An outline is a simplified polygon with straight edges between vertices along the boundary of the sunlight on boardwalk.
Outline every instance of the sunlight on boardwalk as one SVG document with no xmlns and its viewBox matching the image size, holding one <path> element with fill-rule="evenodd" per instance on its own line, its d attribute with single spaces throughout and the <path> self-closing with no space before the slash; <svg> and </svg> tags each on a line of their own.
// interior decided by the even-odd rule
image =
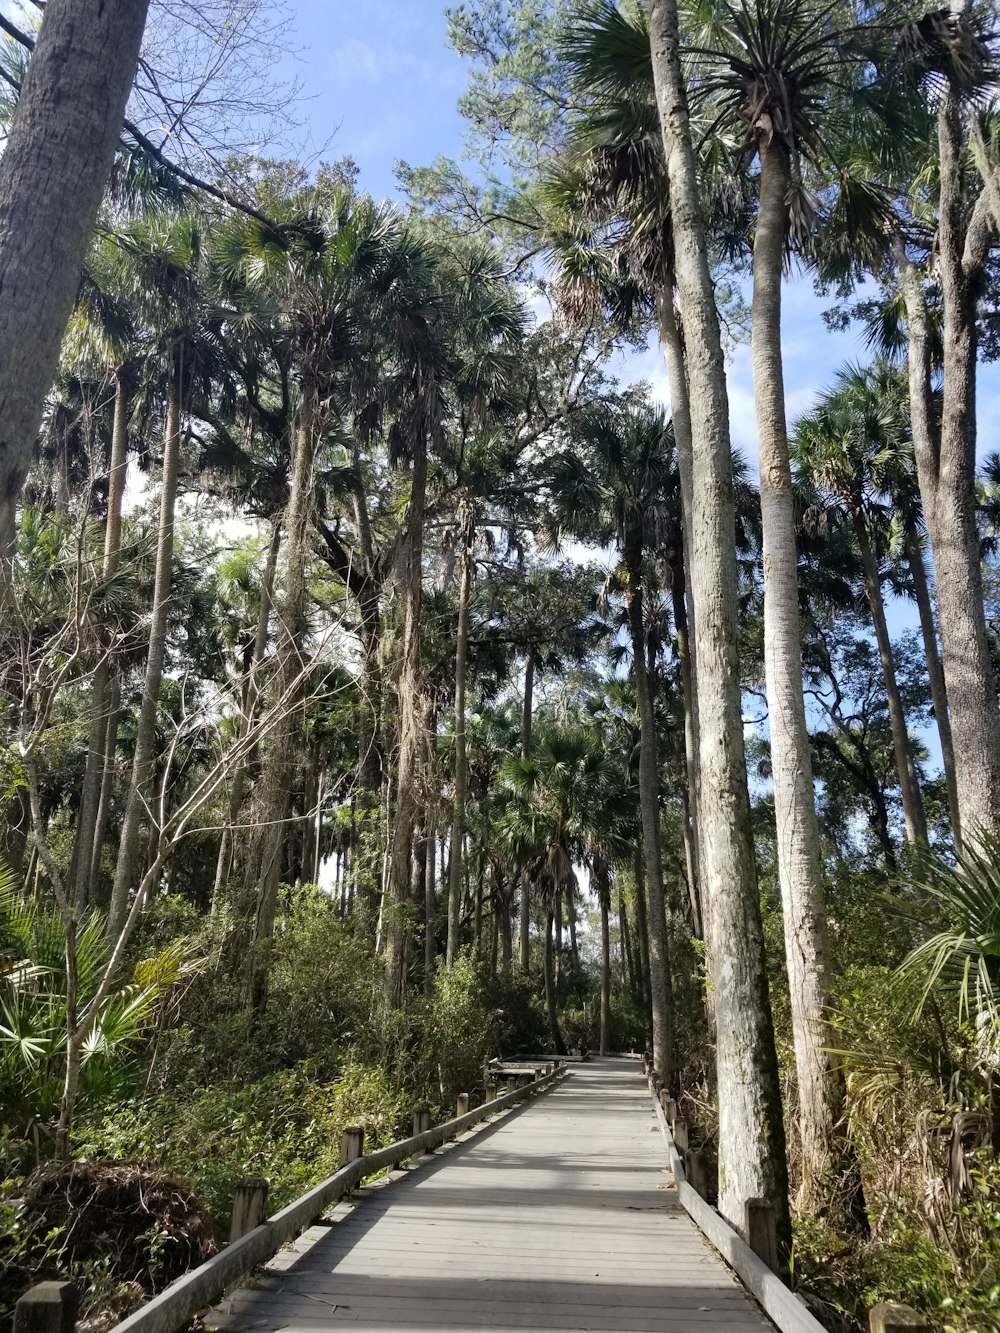
<svg viewBox="0 0 1000 1333">
<path fill-rule="evenodd" d="M 367 1330 L 444 1329 L 594 1330 L 673 1333 L 726 1330 L 738 1333 L 771 1328 L 675 1201 L 662 1143 L 640 1068 L 632 1061 L 599 1060 L 574 1068 L 562 1085 L 498 1124 L 368 1198 L 333 1227 L 316 1227 L 270 1266 L 255 1287 L 230 1296 L 211 1321 L 229 1333 L 245 1330 L 300 1330 L 311 1333 L 349 1323 Z"/>
</svg>

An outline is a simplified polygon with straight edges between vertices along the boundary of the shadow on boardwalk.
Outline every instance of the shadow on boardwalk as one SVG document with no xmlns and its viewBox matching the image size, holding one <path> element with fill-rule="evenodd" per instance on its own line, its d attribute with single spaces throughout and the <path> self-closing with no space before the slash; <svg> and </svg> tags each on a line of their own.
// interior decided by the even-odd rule
<svg viewBox="0 0 1000 1333">
<path fill-rule="evenodd" d="M 253 1287 L 230 1295 L 209 1321 L 229 1333 L 247 1330 L 315 1333 L 349 1323 L 373 1333 L 415 1329 L 579 1329 L 633 1333 L 725 1330 L 742 1333 L 771 1327 L 677 1204 L 657 1124 L 638 1064 L 622 1060 L 597 1060 L 574 1068 L 561 1086 L 384 1187 L 364 1192 L 357 1207 L 339 1210 L 334 1224 L 314 1227 L 270 1265 Z"/>
</svg>

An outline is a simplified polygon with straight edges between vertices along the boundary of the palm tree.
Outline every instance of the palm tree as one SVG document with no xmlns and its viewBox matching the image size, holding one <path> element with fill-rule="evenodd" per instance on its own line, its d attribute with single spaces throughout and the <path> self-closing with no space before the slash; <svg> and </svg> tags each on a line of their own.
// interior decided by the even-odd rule
<svg viewBox="0 0 1000 1333">
<path fill-rule="evenodd" d="M 203 286 L 201 222 L 191 213 L 180 217 L 156 216 L 119 232 L 118 243 L 126 254 L 136 297 L 146 303 L 145 315 L 155 329 L 157 365 L 161 378 L 154 390 L 165 398 L 156 570 L 142 701 L 137 727 L 133 765 L 107 921 L 109 932 L 116 937 L 127 915 L 129 894 L 135 886 L 143 819 L 151 807 L 157 710 L 165 664 L 174 552 L 174 524 L 185 407 L 210 400 L 223 364 Z"/>
<path fill-rule="evenodd" d="M 436 260 L 435 300 L 437 315 L 411 372 L 406 436 L 413 464 L 408 520 L 408 564 L 402 671 L 400 679 L 400 745 L 397 763 L 397 790 L 389 875 L 389 929 L 386 952 L 386 1001 L 391 1007 L 401 1003 L 405 983 L 406 924 L 403 918 L 409 894 L 409 871 L 416 814 L 415 780 L 420 740 L 420 628 L 423 538 L 429 450 L 445 439 L 449 394 L 462 443 L 476 431 L 482 431 L 507 397 L 513 353 L 524 335 L 524 312 L 519 298 L 506 282 L 497 254 L 487 246 L 466 246 L 450 256 L 442 249 Z M 449 898 L 451 951 L 457 949 L 454 880 Z M 452 858 L 461 854 L 453 843 Z"/>
<path fill-rule="evenodd" d="M 788 1241 L 787 1176 L 777 1063 L 763 955 L 763 942 L 753 854 L 742 726 L 736 615 L 737 580 L 727 391 L 721 339 L 689 111 L 676 0 L 650 0 L 648 22 L 655 91 L 669 184 L 677 288 L 683 313 L 693 459 L 690 557 L 694 606 L 699 738 L 699 822 L 713 829 L 713 838 L 703 840 L 703 874 L 710 946 L 710 973 L 715 987 L 719 1097 L 726 1129 L 720 1140 L 720 1210 L 740 1227 L 746 1199 L 763 1196 L 773 1202 L 783 1243 Z"/>
<path fill-rule="evenodd" d="M 646 626 L 643 605 L 644 560 L 648 552 L 657 549 L 673 452 L 673 436 L 663 414 L 645 406 L 617 411 L 610 409 L 596 410 L 578 425 L 576 448 L 554 458 L 549 481 L 557 524 L 588 540 L 615 540 L 621 556 L 621 578 L 626 600 L 633 669 L 640 719 L 639 789 L 649 905 L 650 973 L 654 1064 L 668 1082 L 673 1079 L 673 1059 L 659 804 L 659 767 L 652 696 L 646 660 Z"/>
<path fill-rule="evenodd" d="M 547 1010 L 555 1051 L 566 1052 L 558 1022 L 553 929 L 555 923 L 557 894 L 572 894 L 576 887 L 575 865 L 596 857 L 599 867 L 605 866 L 612 851 L 621 852 L 620 827 L 627 815 L 627 802 L 617 785 L 621 772 L 602 741 L 583 729 L 549 725 L 538 736 L 531 759 L 511 756 L 503 762 L 501 774 L 513 797 L 499 819 L 499 833 L 515 864 L 527 870 L 545 909 L 543 976 Z"/>
<path fill-rule="evenodd" d="M 882 65 L 882 82 L 899 81 L 901 73 L 926 130 L 925 143 L 909 174 L 890 181 L 879 231 L 889 239 L 896 282 L 905 312 L 912 433 L 921 500 L 931 544 L 945 680 L 954 741 L 955 779 L 963 826 L 953 829 L 957 846 L 982 832 L 996 835 L 1000 828 L 1000 718 L 983 605 L 982 577 L 975 512 L 977 297 L 989 254 L 998 201 L 995 147 L 985 140 L 978 116 L 996 81 L 996 44 L 984 15 L 970 5 L 930 12 L 893 29 L 893 49 Z M 933 306 L 940 299 L 943 390 L 939 414 L 931 381 L 936 369 Z M 938 181 L 936 217 L 928 228 L 921 191 L 913 182 L 932 174 Z M 921 201 L 905 213 L 900 201 L 908 197 Z"/>
<path fill-rule="evenodd" d="M 429 321 L 423 310 L 431 291 L 427 249 L 394 212 L 341 188 L 328 195 L 293 200 L 286 223 L 266 224 L 256 219 L 233 224 L 217 238 L 215 259 L 228 291 L 249 292 L 270 308 L 277 335 L 288 348 L 288 372 L 297 385 L 288 500 L 283 520 L 285 553 L 273 691 L 283 703 L 282 721 L 270 741 L 257 804 L 262 813 L 247 874 L 255 902 L 247 982 L 247 1002 L 258 1008 L 266 998 L 268 948 L 273 935 L 287 819 L 302 721 L 309 551 L 315 511 L 315 485 L 322 448 L 337 424 L 340 407 L 380 411 L 387 398 L 373 398 L 372 367 L 391 337 L 396 365 L 379 392 L 407 392 L 406 377 L 421 377 L 411 360 L 399 368 L 400 347 L 408 354 L 424 335 Z M 408 399 L 397 439 L 404 442 L 433 430 L 435 390 L 421 381 L 416 403 Z M 418 462 L 417 490 L 424 485 L 425 465 Z"/>
<path fill-rule="evenodd" d="M 47 6 L 19 98 L 18 113 L 7 137 L 0 172 L 0 283 L 5 296 L 0 311 L 0 434 L 5 443 L 0 455 L 0 579 L 14 531 L 14 508 L 26 475 L 45 400 L 57 368 L 61 342 L 78 288 L 80 274 L 112 165 L 145 25 L 149 0 L 55 0 Z M 74 51 L 67 65 L 66 51 Z"/>
<path fill-rule="evenodd" d="M 886 495 L 892 473 L 898 466 L 902 429 L 899 379 L 884 363 L 867 374 L 851 369 L 841 375 L 837 387 L 825 396 L 819 406 L 798 422 L 795 431 L 795 455 L 798 468 L 836 503 L 844 505 L 861 557 L 865 595 L 870 611 L 883 672 L 908 841 L 914 846 L 927 841 L 926 820 L 899 690 L 882 589 L 882 576 L 875 548 L 879 524 L 886 519 L 880 503 Z"/>
<path fill-rule="evenodd" d="M 130 420 L 138 385 L 137 365 L 138 331 L 129 309 L 127 263 L 113 239 L 103 235 L 90 251 L 86 275 L 67 340 L 69 354 L 84 364 L 95 363 L 114 386 L 114 408 L 108 476 L 102 577 L 106 581 L 114 577 L 120 561 L 123 502 L 126 487 Z M 101 626 L 101 650 L 91 685 L 91 718 L 86 767 L 80 801 L 69 887 L 75 903 L 86 905 L 104 841 L 104 821 L 101 817 L 101 797 L 112 768 L 116 736 L 118 680 L 112 678 L 111 644 Z"/>
<path fill-rule="evenodd" d="M 810 745 L 803 694 L 796 521 L 785 411 L 781 341 L 781 293 L 788 245 L 807 242 L 812 226 L 812 204 L 802 179 L 807 165 L 823 173 L 848 115 L 853 133 L 866 101 L 858 64 L 844 30 L 842 14 L 804 0 L 755 0 L 739 7 L 726 5 L 710 14 L 695 42 L 700 48 L 698 94 L 715 129 L 723 126 L 739 137 L 742 157 L 758 161 L 758 204 L 753 239 L 752 356 L 760 465 L 764 585 L 764 654 L 776 820 L 779 879 L 784 907 L 786 958 L 791 993 L 803 1154 L 802 1204 L 810 1210 L 825 1207 L 836 1187 L 837 1130 L 843 1089 L 828 1057 L 829 953 Z"/>
</svg>

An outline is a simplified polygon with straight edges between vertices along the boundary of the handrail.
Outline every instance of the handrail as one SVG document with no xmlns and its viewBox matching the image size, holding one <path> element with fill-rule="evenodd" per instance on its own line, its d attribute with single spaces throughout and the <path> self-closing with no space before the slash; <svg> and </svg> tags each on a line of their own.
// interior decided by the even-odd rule
<svg viewBox="0 0 1000 1333">
<path fill-rule="evenodd" d="M 699 1229 L 715 1247 L 782 1333 L 825 1333 L 824 1328 L 803 1303 L 762 1260 L 723 1216 L 698 1193 L 687 1180 L 685 1167 L 655 1089 L 652 1074 L 647 1072 L 647 1079 L 661 1131 L 666 1143 L 669 1163 L 675 1180 L 679 1201 Z"/>
<path fill-rule="evenodd" d="M 538 1073 L 533 1081 L 493 1099 L 479 1107 L 415 1135 L 354 1159 L 329 1177 L 195 1269 L 177 1279 L 144 1306 L 116 1326 L 111 1333 L 175 1333 L 200 1310 L 218 1300 L 226 1290 L 277 1253 L 331 1207 L 360 1186 L 363 1180 L 379 1171 L 440 1146 L 493 1115 L 510 1108 L 552 1084 L 567 1071 L 558 1061 L 548 1073 Z"/>
</svg>

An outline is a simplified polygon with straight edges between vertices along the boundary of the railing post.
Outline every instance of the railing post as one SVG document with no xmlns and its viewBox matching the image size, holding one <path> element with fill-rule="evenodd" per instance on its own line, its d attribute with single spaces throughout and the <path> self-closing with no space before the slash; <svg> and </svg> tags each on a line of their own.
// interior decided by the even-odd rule
<svg viewBox="0 0 1000 1333">
<path fill-rule="evenodd" d="M 909 1330 L 920 1329 L 927 1329 L 931 1326 L 925 1318 L 909 1306 L 893 1303 L 883 1303 L 873 1308 L 869 1315 L 869 1325 L 870 1333 L 905 1333 Z"/>
<path fill-rule="evenodd" d="M 506 1091 L 509 1093 L 517 1090 L 518 1084 L 518 1079 L 516 1075 L 509 1075 L 506 1080 Z"/>
<path fill-rule="evenodd" d="M 765 1198 L 751 1198 L 745 1202 L 745 1236 L 748 1245 L 772 1272 L 778 1272 L 779 1268 L 775 1212 L 772 1204 Z"/>
<path fill-rule="evenodd" d="M 496 1099 L 497 1093 L 497 1083 L 495 1079 L 491 1079 L 486 1082 L 485 1087 L 485 1099 L 487 1103 Z"/>
<path fill-rule="evenodd" d="M 689 1149 L 684 1155 L 685 1174 L 688 1182 L 695 1191 L 703 1198 L 707 1198 L 707 1174 L 702 1153 L 696 1149 Z"/>
<path fill-rule="evenodd" d="M 678 1106 L 676 1101 L 665 1088 L 660 1091 L 660 1104 L 668 1124 L 672 1122 L 678 1115 Z"/>
<path fill-rule="evenodd" d="M 17 1301 L 14 1312 L 13 1333 L 74 1333 L 79 1305 L 79 1293 L 74 1283 L 66 1281 L 45 1281 L 34 1286 Z"/>
<path fill-rule="evenodd" d="M 456 1108 L 456 1116 L 461 1117 L 469 1112 L 471 1099 L 469 1092 L 463 1092 L 458 1094 Z"/>
<path fill-rule="evenodd" d="M 358 1125 L 344 1128 L 341 1139 L 340 1166 L 345 1166 L 362 1156 L 364 1141 L 364 1129 Z"/>
<path fill-rule="evenodd" d="M 237 1241 L 261 1224 L 267 1215 L 268 1183 L 266 1179 L 254 1177 L 238 1182 L 235 1189 L 231 1218 L 230 1243 Z"/>
<path fill-rule="evenodd" d="M 420 1135 L 426 1133 L 431 1127 L 431 1116 L 429 1108 L 425 1106 L 419 1106 L 414 1110 L 413 1117 L 413 1132 L 414 1136 Z M 433 1151 L 431 1147 L 427 1147 L 424 1153 L 429 1154 Z"/>
<path fill-rule="evenodd" d="M 689 1147 L 688 1126 L 687 1119 L 676 1115 L 671 1123 L 671 1132 L 676 1148 L 682 1157 Z"/>
</svg>

